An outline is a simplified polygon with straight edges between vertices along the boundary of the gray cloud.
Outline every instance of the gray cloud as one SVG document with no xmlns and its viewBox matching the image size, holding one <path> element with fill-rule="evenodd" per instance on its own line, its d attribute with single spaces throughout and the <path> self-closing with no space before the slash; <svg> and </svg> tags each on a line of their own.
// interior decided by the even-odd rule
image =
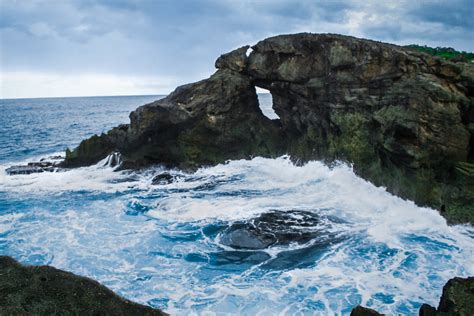
<svg viewBox="0 0 474 316">
<path fill-rule="evenodd" d="M 312 32 L 334 32 L 404 44 L 417 43 L 438 46 L 451 46 L 463 50 L 474 50 L 472 0 L 434 1 L 294 1 L 272 0 L 250 1 L 212 0 L 157 1 L 147 0 L 76 0 L 55 1 L 49 0 L 15 1 L 2 0 L 0 13 L 1 71 L 67 74 L 92 73 L 123 76 L 151 76 L 175 78 L 182 83 L 196 80 L 212 73 L 214 61 L 220 54 L 245 44 L 253 44 L 259 40 L 272 35 L 305 31 Z"/>
</svg>

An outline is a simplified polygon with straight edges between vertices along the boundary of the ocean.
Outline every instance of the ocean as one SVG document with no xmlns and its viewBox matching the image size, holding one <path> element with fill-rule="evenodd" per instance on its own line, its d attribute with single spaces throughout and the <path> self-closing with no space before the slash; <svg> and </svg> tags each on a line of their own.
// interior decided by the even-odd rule
<svg viewBox="0 0 474 316">
<path fill-rule="evenodd" d="M 206 314 L 279 315 L 348 315 L 355 305 L 362 304 L 387 314 L 417 315 L 422 302 L 437 306 L 443 285 L 452 277 L 474 275 L 474 229 L 470 226 L 451 226 L 435 211 L 396 197 L 356 176 L 349 165 L 340 163 L 330 167 L 316 160 L 297 167 L 285 156 L 275 159 L 256 158 L 229 162 L 189 173 L 157 166 L 138 171 L 116 171 L 104 163 L 63 172 L 8 176 L 4 170 L 10 166 L 64 153 L 64 149 L 76 147 L 81 140 L 127 122 L 129 113 L 140 105 L 154 101 L 163 96 L 120 96 L 0 100 L 0 254 L 12 256 L 24 264 L 49 265 L 97 280 L 128 299 L 162 309 L 174 315 Z M 153 185 L 152 178 L 164 170 L 175 177 L 174 183 Z M 269 95 L 260 95 L 262 108 L 271 115 L 271 99 Z M 248 239 L 256 234 L 260 236 L 257 241 Z"/>
</svg>

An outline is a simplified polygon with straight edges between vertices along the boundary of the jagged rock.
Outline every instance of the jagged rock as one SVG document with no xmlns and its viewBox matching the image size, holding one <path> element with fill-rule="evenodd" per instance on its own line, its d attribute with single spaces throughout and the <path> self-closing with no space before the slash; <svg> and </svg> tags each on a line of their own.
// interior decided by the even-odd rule
<svg viewBox="0 0 474 316">
<path fill-rule="evenodd" d="M 117 152 L 113 152 L 108 156 L 106 161 L 104 165 L 105 166 L 111 167 L 115 167 L 120 166 L 120 165 L 122 161 L 121 156 L 121 154 Z"/>
<path fill-rule="evenodd" d="M 140 107 L 130 115 L 131 124 L 118 126 L 105 134 L 85 140 L 73 151 L 68 151 L 64 165 L 70 167 L 95 163 L 113 151 L 121 151 L 124 161 L 123 168 L 133 168 L 153 164 L 161 164 L 183 168 L 192 168 L 224 162 L 229 159 L 249 158 L 255 156 L 275 157 L 288 152 L 294 160 L 303 162 L 312 159 L 322 159 L 329 162 L 338 159 L 352 163 L 357 174 L 401 197 L 413 200 L 419 205 L 437 208 L 451 222 L 474 222 L 474 66 L 466 63 L 454 63 L 394 45 L 351 37 L 331 34 L 302 34 L 272 37 L 257 43 L 247 58 L 245 46 L 222 56 L 216 62 L 217 72 L 208 79 L 180 87 L 164 99 Z M 270 90 L 273 97 L 273 107 L 280 120 L 269 120 L 261 113 L 255 91 L 256 86 Z"/>
<path fill-rule="evenodd" d="M 437 309 L 427 304 L 423 304 L 420 308 L 419 312 L 419 316 L 436 316 L 437 314 Z"/>
<path fill-rule="evenodd" d="M 43 168 L 39 167 L 29 166 L 18 165 L 20 166 L 12 166 L 8 168 L 5 169 L 5 172 L 9 175 L 26 175 L 34 173 L 40 173 L 44 172 Z"/>
<path fill-rule="evenodd" d="M 369 308 L 358 305 L 352 310 L 350 316 L 381 316 L 385 314 L 381 314 L 374 310 Z"/>
<path fill-rule="evenodd" d="M 216 60 L 215 67 L 219 69 L 223 68 L 224 69 L 230 69 L 239 72 L 241 72 L 245 70 L 247 66 L 247 57 L 246 52 L 251 47 L 247 45 L 228 53 L 221 56 Z"/>
<path fill-rule="evenodd" d="M 62 156 L 55 156 L 47 158 L 43 158 L 38 162 L 30 162 L 26 165 L 22 165 L 12 166 L 4 170 L 9 175 L 26 175 L 35 173 L 50 172 L 54 172 L 59 170 L 59 165 L 62 160 Z"/>
<path fill-rule="evenodd" d="M 73 151 L 67 151 L 64 165 L 70 167 L 95 163 L 106 156 L 113 150 L 119 151 L 123 158 L 122 168 L 143 166 L 155 163 L 186 168 L 193 168 L 203 165 L 210 165 L 222 162 L 229 158 L 247 158 L 251 155 L 276 156 L 284 152 L 280 139 L 279 126 L 264 116 L 259 109 L 255 88 L 249 78 L 227 69 L 219 71 L 208 79 L 178 88 L 166 98 L 140 107 L 130 114 L 131 124 L 127 126 L 120 126 L 101 136 L 96 136 L 84 141 Z"/>
<path fill-rule="evenodd" d="M 11 257 L 0 256 L 0 315 L 7 315 L 127 315 L 167 315 L 161 311 L 123 299 L 104 286 L 91 279 L 79 276 L 48 266 L 23 266 Z"/>
</svg>

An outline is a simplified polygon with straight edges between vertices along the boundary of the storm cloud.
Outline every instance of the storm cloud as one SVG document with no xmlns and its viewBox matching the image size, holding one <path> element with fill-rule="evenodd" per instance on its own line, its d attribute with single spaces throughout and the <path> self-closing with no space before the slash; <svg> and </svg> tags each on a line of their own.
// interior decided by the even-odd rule
<svg viewBox="0 0 474 316">
<path fill-rule="evenodd" d="M 1 94 L 3 98 L 20 97 L 82 95 L 159 94 L 169 93 L 175 86 L 207 77 L 214 71 L 214 61 L 221 54 L 242 45 L 251 44 L 272 35 L 302 32 L 327 33 L 339 33 L 400 44 L 414 43 L 433 46 L 451 46 L 459 50 L 474 51 L 474 12 L 472 0 L 442 1 L 283 1 L 275 0 L 245 1 L 215 0 L 193 1 L 112 0 L 28 1 L 0 0 Z"/>
</svg>

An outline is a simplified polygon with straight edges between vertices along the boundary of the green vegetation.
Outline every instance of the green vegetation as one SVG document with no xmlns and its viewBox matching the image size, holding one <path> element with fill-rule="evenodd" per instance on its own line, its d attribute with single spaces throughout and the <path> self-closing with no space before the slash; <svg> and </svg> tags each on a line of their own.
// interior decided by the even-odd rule
<svg viewBox="0 0 474 316">
<path fill-rule="evenodd" d="M 461 61 L 466 61 L 468 62 L 474 60 L 474 53 L 470 52 L 461 51 L 457 51 L 450 47 L 438 47 L 434 48 L 427 46 L 423 46 L 413 44 L 405 46 L 406 47 L 415 50 L 430 54 L 429 55 L 442 57 L 449 60 L 453 59 Z"/>
</svg>

